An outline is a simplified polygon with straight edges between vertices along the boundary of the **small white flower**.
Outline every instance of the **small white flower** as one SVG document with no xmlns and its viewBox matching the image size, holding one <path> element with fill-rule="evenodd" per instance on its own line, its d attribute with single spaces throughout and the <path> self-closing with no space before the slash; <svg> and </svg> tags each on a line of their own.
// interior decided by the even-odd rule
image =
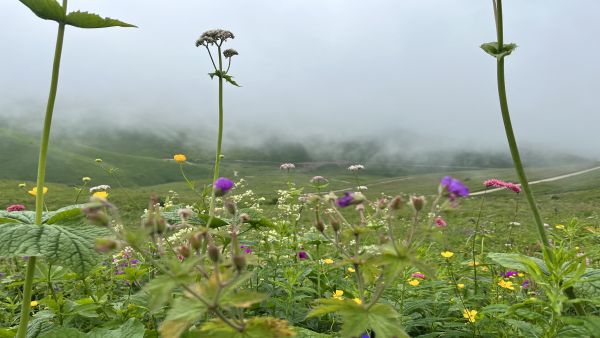
<svg viewBox="0 0 600 338">
<path fill-rule="evenodd" d="M 363 170 L 364 170 L 365 167 L 363 165 L 359 164 L 354 164 L 356 165 L 351 165 L 347 168 L 349 171 L 356 172 Z"/>
<path fill-rule="evenodd" d="M 283 170 L 288 170 L 288 171 L 292 169 L 295 169 L 295 165 L 292 163 L 284 163 L 280 165 L 280 169 Z"/>
</svg>

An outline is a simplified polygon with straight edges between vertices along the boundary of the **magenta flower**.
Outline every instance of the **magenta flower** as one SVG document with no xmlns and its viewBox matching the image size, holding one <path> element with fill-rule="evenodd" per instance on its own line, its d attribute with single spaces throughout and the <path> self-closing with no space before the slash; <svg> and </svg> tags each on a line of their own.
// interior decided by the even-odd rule
<svg viewBox="0 0 600 338">
<path fill-rule="evenodd" d="M 26 210 L 26 207 L 23 205 L 17 204 L 13 204 L 15 205 L 10 205 L 6 210 L 9 212 L 22 211 Z"/>
<path fill-rule="evenodd" d="M 510 270 L 508 271 L 507 271 L 503 273 L 501 273 L 501 277 L 502 276 L 506 278 L 508 278 L 513 277 L 518 275 L 518 273 L 519 272 Z"/>
<path fill-rule="evenodd" d="M 351 205 L 354 199 L 353 197 L 353 193 L 351 192 L 344 192 L 344 196 L 340 197 L 341 198 L 336 199 L 336 204 L 340 207 L 346 207 Z"/>
<path fill-rule="evenodd" d="M 252 253 L 252 249 L 248 246 L 242 245 L 241 244 L 240 249 L 243 249 L 246 254 L 250 254 Z"/>
<path fill-rule="evenodd" d="M 469 191 L 468 187 L 458 180 L 449 176 L 445 176 L 441 181 L 441 185 L 450 195 L 450 200 L 454 200 L 458 197 L 465 197 L 469 195 Z"/>
<path fill-rule="evenodd" d="M 514 191 L 516 193 L 520 193 L 521 189 L 520 185 L 513 183 L 504 181 L 497 179 L 490 179 L 483 182 L 483 183 L 486 187 L 490 187 L 503 188 Z"/>
<path fill-rule="evenodd" d="M 299 252 L 298 253 L 298 259 L 303 260 L 308 259 L 308 255 L 305 251 L 301 251 Z"/>
<path fill-rule="evenodd" d="M 228 191 L 232 189 L 234 185 L 233 181 L 229 180 L 230 179 L 223 177 L 219 177 L 214 183 L 215 195 L 219 197 L 225 195 Z"/>
<path fill-rule="evenodd" d="M 435 223 L 437 227 L 446 227 L 447 225 L 446 221 L 440 216 L 437 216 L 435 219 Z"/>
<path fill-rule="evenodd" d="M 425 279 L 425 275 L 423 273 L 417 272 L 411 275 L 412 278 Z"/>
</svg>

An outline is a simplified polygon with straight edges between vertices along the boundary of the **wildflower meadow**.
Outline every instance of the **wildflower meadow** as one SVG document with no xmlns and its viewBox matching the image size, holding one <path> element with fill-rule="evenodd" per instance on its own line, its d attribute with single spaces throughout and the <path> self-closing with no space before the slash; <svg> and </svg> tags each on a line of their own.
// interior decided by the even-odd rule
<svg viewBox="0 0 600 338">
<path fill-rule="evenodd" d="M 53 115 L 59 87 L 63 45 L 70 44 L 68 30 L 109 28 L 127 30 L 143 29 L 126 22 L 68 8 L 67 0 L 18 0 L 38 17 L 58 24 L 45 119 L 34 123 L 42 125 L 36 181 L 1 184 L 0 188 L 13 194 L 0 203 L 0 337 L 56 338 L 61 337 L 233 337 L 368 338 L 437 337 L 600 337 L 600 226 L 598 222 L 598 198 L 566 191 L 564 195 L 544 193 L 543 189 L 534 190 L 532 182 L 545 176 L 524 166 L 508 108 L 506 66 L 518 45 L 505 42 L 502 0 L 491 0 L 489 25 L 495 26 L 496 36 L 481 45 L 481 57 L 495 63 L 499 105 L 495 107 L 502 120 L 513 167 L 502 172 L 477 174 L 455 171 L 427 173 L 426 185 L 398 182 L 407 190 L 385 189 L 391 180 L 378 185 L 371 182 L 372 168 L 368 163 L 355 163 L 306 174 L 306 164 L 289 162 L 269 165 L 278 177 L 255 183 L 267 169 L 258 169 L 250 176 L 227 160 L 225 138 L 240 131 L 228 129 L 226 104 L 244 90 L 244 79 L 234 77 L 237 62 L 245 55 L 233 48 L 241 37 L 225 29 L 208 29 L 195 40 L 197 60 L 208 66 L 202 81 L 212 81 L 219 95 L 199 92 L 200 102 L 213 100 L 219 104 L 214 116 L 218 128 L 207 175 L 198 178 L 198 164 L 190 154 L 175 147 L 162 170 L 177 176 L 176 183 L 165 183 L 159 190 L 128 189 L 125 174 L 102 157 L 89 161 L 102 176 L 81 172 L 69 190 L 46 179 Z M 151 170 L 149 165 L 139 165 L 138 171 Z"/>
</svg>

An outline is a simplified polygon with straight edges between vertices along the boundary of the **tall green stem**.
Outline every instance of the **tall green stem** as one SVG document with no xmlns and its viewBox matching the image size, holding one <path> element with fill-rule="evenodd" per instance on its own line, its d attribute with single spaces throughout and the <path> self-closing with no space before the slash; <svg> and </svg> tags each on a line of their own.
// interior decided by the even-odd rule
<svg viewBox="0 0 600 338">
<path fill-rule="evenodd" d="M 42 216 L 44 201 L 44 195 L 43 191 L 45 180 L 46 162 L 52 118 L 57 91 L 60 65 L 65 28 L 65 23 L 59 23 L 54 58 L 51 82 L 41 141 L 38 165 L 36 201 L 35 219 L 35 223 L 40 226 L 42 225 Z M 30 307 L 34 275 L 37 257 L 30 257 L 28 262 L 24 286 L 21 314 L 18 330 L 16 337 L 21 338 L 26 336 L 29 319 Z M 63 0 L 63 9 L 66 14 L 67 4 L 67 0 Z"/>
<path fill-rule="evenodd" d="M 518 177 L 534 218 L 540 238 L 545 249 L 549 248 L 549 243 L 538 208 L 528 182 L 522 163 L 513 129 L 508 107 L 505 83 L 504 57 L 497 59 L 497 75 L 498 89 L 501 111 L 505 130 L 511 154 Z M 496 15 L 496 19 L 498 46 L 499 51 L 503 46 L 503 30 L 502 7 L 502 0 L 497 0 Z"/>
<path fill-rule="evenodd" d="M 219 172 L 221 156 L 222 141 L 223 129 L 223 79 L 222 74 L 223 74 L 221 46 L 218 46 L 218 53 L 219 73 L 220 71 L 219 80 L 219 125 L 217 143 L 217 147 L 214 170 L 213 179 L 213 183 L 217 180 L 219 176 Z M 213 184 L 212 193 L 209 209 L 209 214 L 211 217 L 214 216 L 214 212 L 215 192 L 215 188 Z"/>
<path fill-rule="evenodd" d="M 513 130 L 508 107 L 505 85 L 504 66 L 504 57 L 500 57 L 497 61 L 497 67 L 498 89 L 502 116 L 511 154 L 520 183 L 533 215 L 543 247 L 544 251 L 551 255 L 550 246 L 539 211 L 528 182 L 521 160 Z M 496 20 L 498 50 L 500 51 L 503 47 L 503 28 L 502 5 L 502 0 L 495 0 L 494 5 Z M 569 299 L 577 299 L 573 287 L 570 287 L 564 290 Z M 580 304 L 575 303 L 574 307 L 578 315 L 585 315 L 585 311 Z"/>
</svg>

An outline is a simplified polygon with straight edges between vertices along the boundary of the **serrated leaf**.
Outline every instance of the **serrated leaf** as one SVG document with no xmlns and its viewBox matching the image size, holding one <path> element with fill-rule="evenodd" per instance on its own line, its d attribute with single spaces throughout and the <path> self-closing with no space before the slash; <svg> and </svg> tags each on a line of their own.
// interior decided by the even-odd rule
<svg viewBox="0 0 600 338">
<path fill-rule="evenodd" d="M 512 253 L 488 253 L 487 257 L 494 262 L 508 269 L 523 271 L 527 270 L 524 262 L 528 262 L 536 265 L 543 273 L 548 274 L 548 268 L 543 260 L 535 257 L 531 257 L 520 254 Z"/>
<path fill-rule="evenodd" d="M 105 18 L 93 13 L 78 11 L 68 13 L 65 19 L 65 24 L 81 28 L 91 29 L 96 28 L 119 27 L 137 27 L 137 26 L 117 20 L 118 19 Z"/>
<path fill-rule="evenodd" d="M 238 308 L 245 308 L 249 307 L 254 304 L 259 303 L 266 299 L 267 295 L 261 293 L 250 291 L 242 290 L 235 294 L 230 294 L 222 298 L 222 304 L 225 306 L 230 306 Z"/>
<path fill-rule="evenodd" d="M 55 21 L 60 22 L 64 21 L 65 17 L 65 12 L 61 5 L 55 0 L 18 0 L 26 6 L 37 16 L 43 19 L 47 20 L 51 20 Z"/>
<path fill-rule="evenodd" d="M 86 225 L 74 224 L 62 225 L 56 224 L 40 226 L 31 224 L 6 223 L 0 225 L 0 257 L 39 256 L 46 257 L 50 263 L 66 267 L 79 274 L 84 275 L 94 267 L 99 261 L 100 256 L 94 249 L 96 238 L 110 235 L 109 229 Z"/>
<path fill-rule="evenodd" d="M 517 45 L 513 43 L 509 44 L 504 44 L 502 48 L 498 48 L 498 43 L 496 42 L 488 42 L 490 43 L 485 43 L 480 46 L 485 52 L 499 60 L 511 54 L 517 47 Z"/>
<path fill-rule="evenodd" d="M 83 204 L 76 205 L 72 205 L 61 208 L 55 211 L 44 213 L 42 219 L 42 223 L 47 224 L 52 224 L 60 222 L 62 223 L 66 223 L 66 221 L 73 221 L 81 219 L 84 215 L 82 211 Z"/>
<path fill-rule="evenodd" d="M 193 323 L 202 318 L 207 309 L 205 304 L 195 299 L 191 299 L 184 297 L 182 297 L 175 300 L 172 307 L 167 314 L 167 316 L 161 325 L 159 331 L 163 337 L 178 337 L 193 324 Z"/>
<path fill-rule="evenodd" d="M 208 74 L 211 78 L 212 79 L 216 76 L 220 78 L 224 79 L 231 84 L 235 86 L 240 87 L 233 79 L 233 76 L 227 74 L 218 70 L 216 71 Z"/>
<path fill-rule="evenodd" d="M 290 337 L 294 336 L 294 330 L 289 326 L 287 321 L 270 317 L 254 317 L 247 320 L 244 331 L 240 332 L 218 319 L 214 319 L 205 323 L 201 328 L 199 334 L 195 337 L 212 338 L 271 338 Z"/>
<path fill-rule="evenodd" d="M 9 212 L 4 210 L 0 210 L 0 224 L 7 223 L 16 223 L 35 224 L 35 213 L 31 211 L 27 211 Z"/>
<path fill-rule="evenodd" d="M 177 288 L 177 280 L 169 276 L 160 276 L 147 283 L 144 287 L 144 292 L 148 293 L 151 296 L 147 305 L 151 313 L 158 311 L 162 306 L 171 301 L 173 289 Z"/>
<path fill-rule="evenodd" d="M 87 338 L 86 334 L 74 328 L 59 327 L 61 328 L 56 328 L 49 331 L 39 336 L 39 338 Z"/>
</svg>

